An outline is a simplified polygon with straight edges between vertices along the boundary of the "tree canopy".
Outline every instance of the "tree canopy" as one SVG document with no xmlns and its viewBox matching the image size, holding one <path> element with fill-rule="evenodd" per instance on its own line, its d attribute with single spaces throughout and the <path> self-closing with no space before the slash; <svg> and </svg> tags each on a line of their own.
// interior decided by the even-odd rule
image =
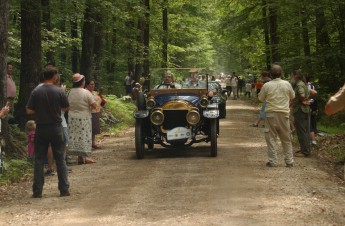
<svg viewBox="0 0 345 226">
<path fill-rule="evenodd" d="M 145 0 L 138 1 L 128 0 L 113 1 L 107 0 L 62 1 L 52 0 L 15 0 L 10 2 L 8 39 L 9 43 L 8 60 L 16 62 L 19 70 L 22 63 L 21 49 L 28 47 L 23 45 L 20 34 L 24 32 L 21 26 L 28 19 L 22 15 L 25 5 L 40 5 L 27 13 L 32 15 L 39 13 L 41 26 L 42 65 L 48 62 L 54 63 L 68 82 L 72 72 L 79 71 L 96 78 L 99 84 L 120 95 L 122 80 L 128 70 L 143 72 L 143 62 L 148 59 L 151 68 L 161 67 L 164 57 L 162 53 L 164 44 L 163 37 L 167 32 L 167 67 L 185 67 L 202 66 L 215 73 L 237 71 L 241 73 L 249 72 L 258 73 L 274 61 L 279 61 L 287 71 L 298 68 L 304 69 L 322 81 L 327 80 L 329 74 L 340 83 L 344 67 L 343 62 L 344 36 L 344 14 L 345 2 L 338 0 L 305 0 L 301 1 L 293 0 L 250 0 L 246 1 L 232 0 L 206 0 L 192 1 L 180 0 L 176 1 L 162 0 L 153 1 Z M 163 9 L 167 10 L 168 30 L 164 32 L 163 23 Z M 144 43 L 143 32 L 149 27 L 149 42 Z M 330 82 L 327 89 L 334 90 L 334 82 Z"/>
</svg>

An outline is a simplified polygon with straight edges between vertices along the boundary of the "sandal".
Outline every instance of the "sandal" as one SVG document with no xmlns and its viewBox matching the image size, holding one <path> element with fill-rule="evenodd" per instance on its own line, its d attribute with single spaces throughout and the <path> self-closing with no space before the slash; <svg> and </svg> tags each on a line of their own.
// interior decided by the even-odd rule
<svg viewBox="0 0 345 226">
<path fill-rule="evenodd" d="M 95 163 L 97 162 L 92 159 L 87 159 L 89 158 L 85 159 L 84 164 L 90 164 Z"/>
<path fill-rule="evenodd" d="M 258 127 L 258 125 L 256 124 L 252 124 L 252 127 Z"/>
</svg>

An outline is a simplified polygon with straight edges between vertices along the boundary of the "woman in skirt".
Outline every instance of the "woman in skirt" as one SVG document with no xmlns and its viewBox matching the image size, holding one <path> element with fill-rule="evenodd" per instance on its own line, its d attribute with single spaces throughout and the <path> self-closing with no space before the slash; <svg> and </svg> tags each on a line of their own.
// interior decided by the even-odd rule
<svg viewBox="0 0 345 226">
<path fill-rule="evenodd" d="M 96 109 L 98 105 L 92 94 L 88 90 L 84 89 L 85 85 L 85 77 L 79 73 L 73 74 L 73 85 L 71 90 L 68 94 L 68 98 L 70 106 L 68 116 L 69 143 L 68 150 L 68 155 L 73 155 L 78 156 L 78 163 L 81 164 L 95 163 L 95 161 L 90 158 L 91 154 L 92 134 L 91 109 Z"/>
</svg>

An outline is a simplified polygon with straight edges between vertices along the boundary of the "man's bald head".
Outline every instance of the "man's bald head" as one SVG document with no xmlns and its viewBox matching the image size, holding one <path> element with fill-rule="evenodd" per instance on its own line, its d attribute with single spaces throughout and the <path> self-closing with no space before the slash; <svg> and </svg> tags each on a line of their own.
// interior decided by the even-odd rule
<svg viewBox="0 0 345 226">
<path fill-rule="evenodd" d="M 274 64 L 272 67 L 271 71 L 271 75 L 273 79 L 278 78 L 280 78 L 282 74 L 282 69 L 280 65 Z"/>
</svg>

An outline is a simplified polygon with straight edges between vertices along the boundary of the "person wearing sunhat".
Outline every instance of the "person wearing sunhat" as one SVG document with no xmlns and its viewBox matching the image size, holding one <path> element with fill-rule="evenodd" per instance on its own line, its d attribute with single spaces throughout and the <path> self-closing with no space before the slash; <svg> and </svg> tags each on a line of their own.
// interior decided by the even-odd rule
<svg viewBox="0 0 345 226">
<path fill-rule="evenodd" d="M 70 156 L 78 156 L 78 164 L 83 164 L 96 163 L 92 158 L 90 158 L 92 150 L 92 135 L 91 108 L 96 109 L 98 105 L 92 94 L 88 90 L 84 89 L 85 85 L 85 79 L 84 75 L 77 73 L 72 76 L 73 85 L 71 90 L 68 95 L 68 99 L 70 106 L 68 117 L 69 143 L 67 154 Z"/>
</svg>

